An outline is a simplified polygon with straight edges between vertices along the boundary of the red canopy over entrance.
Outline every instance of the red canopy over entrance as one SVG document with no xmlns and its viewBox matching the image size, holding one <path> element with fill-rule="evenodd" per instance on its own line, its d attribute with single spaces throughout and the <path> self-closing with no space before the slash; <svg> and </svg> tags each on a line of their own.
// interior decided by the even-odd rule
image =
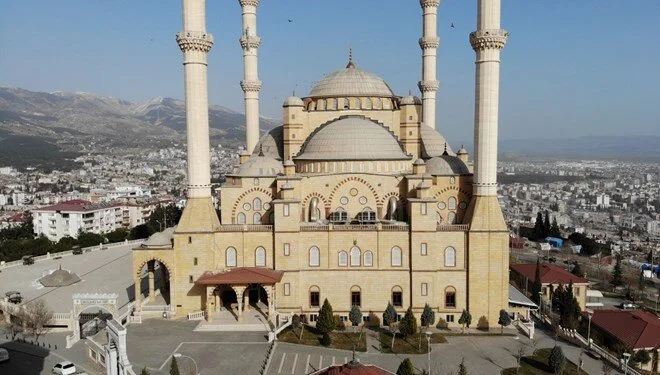
<svg viewBox="0 0 660 375">
<path fill-rule="evenodd" d="M 274 284 L 278 282 L 282 279 L 283 272 L 259 267 L 241 267 L 237 268 L 233 268 L 225 271 L 208 271 L 201 275 L 194 283 L 198 285 L 212 285 L 235 284 Z"/>
</svg>

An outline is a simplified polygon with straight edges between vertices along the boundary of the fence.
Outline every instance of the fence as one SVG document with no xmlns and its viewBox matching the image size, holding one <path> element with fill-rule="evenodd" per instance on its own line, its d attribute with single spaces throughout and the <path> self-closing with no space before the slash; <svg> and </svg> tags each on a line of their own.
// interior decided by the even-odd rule
<svg viewBox="0 0 660 375">
<path fill-rule="evenodd" d="M 458 231 L 468 231 L 469 229 L 469 224 L 438 224 L 437 227 L 437 231 L 447 232 Z"/>
<path fill-rule="evenodd" d="M 187 314 L 188 321 L 189 320 L 203 320 L 205 317 L 205 312 L 203 311 L 195 311 L 197 312 L 192 312 Z"/>
<path fill-rule="evenodd" d="M 85 248 L 82 249 L 83 253 L 109 249 L 115 248 L 132 244 L 136 244 L 141 243 L 145 241 L 143 238 L 138 240 L 127 241 L 121 242 L 101 245 L 97 245 Z M 36 262 L 38 262 L 56 257 L 64 257 L 73 255 L 72 250 L 69 250 L 61 252 L 53 253 L 49 253 L 45 255 L 37 256 L 31 258 Z M 24 264 L 22 260 L 17 260 L 8 262 L 0 263 L 0 268 L 2 269 L 16 266 Z"/>
<path fill-rule="evenodd" d="M 519 320 L 517 321 L 516 322 L 517 326 L 531 339 L 533 339 L 535 330 L 535 326 L 533 322 L 523 322 Z"/>
</svg>

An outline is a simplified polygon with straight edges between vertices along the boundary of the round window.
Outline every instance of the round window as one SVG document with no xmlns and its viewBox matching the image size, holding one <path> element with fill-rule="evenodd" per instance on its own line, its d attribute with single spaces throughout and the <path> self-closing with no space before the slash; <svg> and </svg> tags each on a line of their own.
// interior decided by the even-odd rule
<svg viewBox="0 0 660 375">
<path fill-rule="evenodd" d="M 340 199 L 340 203 L 344 205 L 348 204 L 348 198 L 346 196 L 342 196 Z"/>
<path fill-rule="evenodd" d="M 446 203 L 442 201 L 437 204 L 437 205 L 440 210 L 442 210 L 446 209 Z"/>
<path fill-rule="evenodd" d="M 467 208 L 467 203 L 465 202 L 460 202 L 459 204 L 459 208 L 464 210 L 465 209 Z"/>
<path fill-rule="evenodd" d="M 251 209 L 251 204 L 249 203 L 244 203 L 243 208 L 246 212 L 247 211 Z"/>
<path fill-rule="evenodd" d="M 269 210 L 270 208 L 270 203 L 264 203 L 263 205 L 263 209 L 265 210 Z"/>
<path fill-rule="evenodd" d="M 363 196 L 359 198 L 359 202 L 364 205 L 365 203 L 366 205 L 368 201 L 366 197 Z"/>
<path fill-rule="evenodd" d="M 350 191 L 350 195 L 353 196 L 357 196 L 358 192 L 359 191 L 355 188 L 352 188 Z"/>
</svg>

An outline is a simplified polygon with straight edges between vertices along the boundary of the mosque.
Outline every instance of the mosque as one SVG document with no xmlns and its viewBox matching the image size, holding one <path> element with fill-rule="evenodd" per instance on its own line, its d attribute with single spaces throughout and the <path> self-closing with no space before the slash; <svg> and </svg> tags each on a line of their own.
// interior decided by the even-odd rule
<svg viewBox="0 0 660 375">
<path fill-rule="evenodd" d="M 423 33 L 419 41 L 422 53 L 421 97 L 396 95 L 382 78 L 364 69 L 350 56 L 346 66 L 325 76 L 305 97 L 287 97 L 283 104 L 282 124 L 259 137 L 259 95 L 257 15 L 258 0 L 241 0 L 243 27 L 240 43 L 243 49 L 245 76 L 240 83 L 244 92 L 246 119 L 246 151 L 240 155 L 240 163 L 219 190 L 219 215 L 211 197 L 206 57 L 213 44 L 213 36 L 205 31 L 205 0 L 183 0 L 183 29 L 176 37 L 184 56 L 188 149 L 188 200 L 178 226 L 156 234 L 133 252 L 134 276 L 138 287 L 146 268 L 150 292 L 145 301 L 140 301 L 141 291 L 136 287 L 138 304 L 153 299 L 156 268 L 162 271 L 163 287 L 171 312 L 179 316 L 199 312 L 209 320 L 223 311 L 233 311 L 239 324 L 248 306 L 260 307 L 271 321 L 278 314 L 298 313 L 313 323 L 325 298 L 332 304 L 335 313 L 345 320 L 353 304 L 359 306 L 365 317 L 371 312 L 380 315 L 391 302 L 401 316 L 409 306 L 418 317 L 426 303 L 451 326 L 457 326 L 462 309 L 469 310 L 475 322 L 483 317 L 496 326 L 500 309 L 508 308 L 508 232 L 496 194 L 496 181 L 500 53 L 509 34 L 500 28 L 500 0 L 478 0 L 478 29 L 468 37 L 476 56 L 475 123 L 475 153 L 473 159 L 463 147 L 455 149 L 436 129 L 436 52 L 441 40 L 436 36 L 439 0 L 421 0 Z"/>
</svg>

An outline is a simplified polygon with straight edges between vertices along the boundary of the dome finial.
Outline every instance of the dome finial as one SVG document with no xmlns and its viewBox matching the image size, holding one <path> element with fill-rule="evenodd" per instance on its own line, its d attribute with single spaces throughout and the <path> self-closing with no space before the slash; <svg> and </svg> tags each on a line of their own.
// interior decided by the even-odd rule
<svg viewBox="0 0 660 375">
<path fill-rule="evenodd" d="M 409 91 L 408 96 L 412 96 L 412 91 L 410 88 Z"/>
<path fill-rule="evenodd" d="M 444 151 L 442 155 L 444 156 L 448 155 L 447 148 L 447 144 L 445 141 L 444 146 Z"/>
<path fill-rule="evenodd" d="M 262 142 L 259 146 L 259 152 L 258 156 L 264 157 L 262 156 L 264 156 L 263 149 L 263 144 Z"/>
<path fill-rule="evenodd" d="M 349 60 L 347 65 L 346 66 L 347 69 L 351 68 L 351 69 L 356 67 L 353 61 L 352 51 L 352 47 L 349 46 Z"/>
</svg>

